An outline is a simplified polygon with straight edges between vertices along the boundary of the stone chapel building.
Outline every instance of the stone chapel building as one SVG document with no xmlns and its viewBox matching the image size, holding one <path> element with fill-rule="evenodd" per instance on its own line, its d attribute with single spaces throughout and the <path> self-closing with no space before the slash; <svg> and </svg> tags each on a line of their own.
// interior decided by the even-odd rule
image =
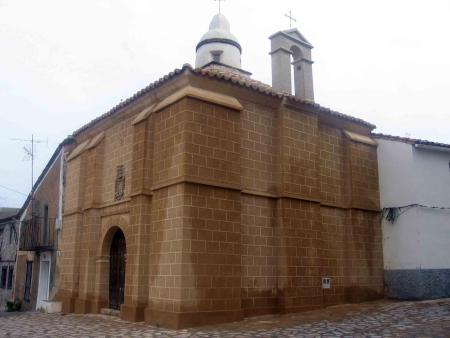
<svg viewBox="0 0 450 338">
<path fill-rule="evenodd" d="M 55 300 L 61 301 L 64 312 L 96 313 L 105 308 L 119 309 L 122 319 L 176 328 L 236 320 L 246 316 L 307 310 L 344 302 L 369 300 L 382 296 L 383 272 L 376 143 L 371 138 L 372 124 L 322 107 L 314 102 L 311 45 L 296 28 L 271 35 L 273 87 L 253 79 L 241 66 L 241 45 L 231 33 L 228 21 L 221 13 L 213 18 L 209 30 L 198 43 L 195 68 L 185 65 L 146 87 L 109 111 L 76 131 L 65 155 L 64 176 L 64 209 L 57 259 L 59 273 Z M 294 74 L 295 95 L 291 95 L 291 66 Z"/>
</svg>

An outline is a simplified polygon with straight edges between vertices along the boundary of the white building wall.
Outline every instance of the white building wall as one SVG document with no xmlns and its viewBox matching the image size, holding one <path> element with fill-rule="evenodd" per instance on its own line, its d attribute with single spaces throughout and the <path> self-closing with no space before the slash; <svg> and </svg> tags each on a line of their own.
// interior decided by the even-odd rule
<svg viewBox="0 0 450 338">
<path fill-rule="evenodd" d="M 420 236 L 421 228 L 417 220 L 418 209 L 414 208 L 400 216 L 399 219 L 393 224 L 392 224 L 384 219 L 382 221 L 383 243 L 384 268 L 389 270 L 406 269 L 413 269 L 420 268 L 422 260 L 421 240 Z"/>
<path fill-rule="evenodd" d="M 414 148 L 414 168 L 415 166 L 417 192 L 416 199 L 417 203 L 427 206 L 442 207 L 446 207 L 450 208 L 450 151 L 439 151 L 420 148 Z M 450 268 L 450 210 L 443 210 L 424 208 L 419 208 L 417 222 L 420 224 L 421 254 L 420 266 L 423 268 L 446 269 Z"/>
<path fill-rule="evenodd" d="M 380 190 L 380 200 L 382 208 L 389 207 L 398 207 L 415 203 L 415 198 L 416 192 L 413 150 L 411 145 L 406 143 L 380 139 L 378 141 L 378 159 Z M 382 220 L 384 265 L 385 269 L 413 269 L 418 266 L 420 259 L 420 251 L 418 248 L 420 244 L 419 233 L 420 232 L 419 225 L 416 221 L 416 210 L 413 209 L 407 212 L 400 217 L 394 225 L 384 219 Z"/>
<path fill-rule="evenodd" d="M 395 298 L 421 299 L 426 298 L 449 297 L 450 291 L 450 210 L 441 210 L 418 207 L 412 207 L 402 213 L 396 221 L 392 224 L 383 218 L 382 224 L 383 234 L 383 247 L 385 274 L 385 281 L 389 295 Z M 450 207 L 450 152 L 446 152 L 417 148 L 413 145 L 401 141 L 378 139 L 379 146 L 378 151 L 381 207 L 397 207 L 412 204 L 421 204 L 427 206 Z"/>
<path fill-rule="evenodd" d="M 441 206 L 450 207 L 450 169 L 449 165 L 450 161 L 450 149 L 447 151 L 443 151 L 429 150 L 415 147 L 413 152 L 417 191 L 416 199 L 418 203 L 426 205 Z"/>
<path fill-rule="evenodd" d="M 400 142 L 396 142 L 388 140 L 378 139 L 378 161 L 380 192 L 380 197 L 381 207 L 388 207 L 408 205 L 415 202 L 416 189 L 415 182 L 416 174 L 414 170 L 414 165 L 413 150 L 411 145 Z"/>
<path fill-rule="evenodd" d="M 450 269 L 450 210 L 446 211 L 427 209 L 419 208 L 417 214 L 417 222 L 419 223 L 420 239 L 420 257 L 419 265 L 421 269 Z"/>
<path fill-rule="evenodd" d="M 202 67 L 208 64 L 213 61 L 213 57 L 211 52 L 221 51 L 220 58 L 220 63 L 236 68 L 241 69 L 241 53 L 239 49 L 235 46 L 230 44 L 215 42 L 217 43 L 209 43 L 202 46 L 198 49 L 196 56 L 196 60 L 195 64 L 196 68 Z"/>
</svg>

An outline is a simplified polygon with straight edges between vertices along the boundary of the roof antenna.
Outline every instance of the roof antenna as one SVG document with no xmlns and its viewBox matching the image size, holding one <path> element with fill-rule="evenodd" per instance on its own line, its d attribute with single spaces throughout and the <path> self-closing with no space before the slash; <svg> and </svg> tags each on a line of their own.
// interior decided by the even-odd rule
<svg viewBox="0 0 450 338">
<path fill-rule="evenodd" d="M 26 158 L 31 160 L 31 210 L 31 214 L 33 217 L 33 213 L 34 187 L 34 168 L 35 148 L 35 144 L 44 143 L 46 143 L 48 148 L 48 137 L 47 140 L 37 140 L 35 139 L 33 134 L 32 133 L 31 138 L 32 139 L 27 139 L 13 138 L 10 140 L 24 142 L 30 144 L 22 148 L 24 149 Z"/>
</svg>

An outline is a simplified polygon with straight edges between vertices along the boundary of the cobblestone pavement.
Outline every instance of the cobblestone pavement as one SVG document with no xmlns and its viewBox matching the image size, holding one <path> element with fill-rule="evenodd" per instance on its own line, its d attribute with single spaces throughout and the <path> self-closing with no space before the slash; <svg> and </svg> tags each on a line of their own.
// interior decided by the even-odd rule
<svg viewBox="0 0 450 338">
<path fill-rule="evenodd" d="M 418 338 L 433 337 L 450 337 L 450 299 L 416 302 L 394 302 L 386 301 L 366 303 L 357 305 L 345 305 L 330 307 L 326 309 L 296 314 L 263 316 L 250 318 L 240 322 L 200 328 L 176 331 L 152 327 L 141 323 L 133 323 L 125 322 L 117 318 L 101 315 L 66 315 L 29 312 L 12 315 L 0 314 L 0 337 L 7 337 L 170 337 L 315 337 L 414 337 Z"/>
</svg>

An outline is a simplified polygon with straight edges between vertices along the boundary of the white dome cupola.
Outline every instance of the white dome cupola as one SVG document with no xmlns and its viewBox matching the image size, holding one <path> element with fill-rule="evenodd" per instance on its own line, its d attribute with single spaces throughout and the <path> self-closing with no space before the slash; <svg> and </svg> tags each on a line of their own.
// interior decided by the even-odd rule
<svg viewBox="0 0 450 338">
<path fill-rule="evenodd" d="M 209 31 L 205 34 L 202 37 L 196 48 L 196 58 L 195 67 L 202 67 L 212 62 L 216 62 L 225 65 L 236 68 L 241 68 L 241 53 L 242 49 L 237 39 L 230 31 L 230 24 L 223 14 L 220 13 L 214 16 L 209 26 Z"/>
</svg>

